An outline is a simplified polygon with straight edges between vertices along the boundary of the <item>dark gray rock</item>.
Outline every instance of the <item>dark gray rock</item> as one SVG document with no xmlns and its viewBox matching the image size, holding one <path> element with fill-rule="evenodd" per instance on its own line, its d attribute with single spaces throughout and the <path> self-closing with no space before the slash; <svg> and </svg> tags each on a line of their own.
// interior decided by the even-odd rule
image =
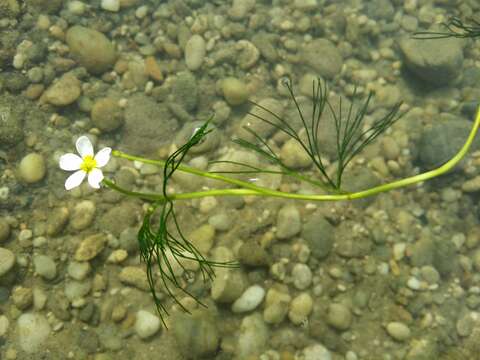
<svg viewBox="0 0 480 360">
<path fill-rule="evenodd" d="M 174 102 L 180 105 L 187 111 L 193 111 L 197 107 L 198 95 L 198 90 L 197 83 L 195 77 L 192 73 L 188 71 L 184 71 L 177 74 L 172 87 L 172 98 Z"/>
<path fill-rule="evenodd" d="M 318 259 L 322 259 L 327 257 L 331 251 L 333 247 L 335 236 L 335 229 L 324 217 L 318 214 L 314 214 L 306 222 L 303 226 L 301 236 L 307 243 L 314 257 Z"/>
<path fill-rule="evenodd" d="M 0 100 L 0 148 L 8 148 L 16 145 L 22 140 L 24 135 L 23 130 L 23 113 L 22 109 L 16 106 L 16 103 L 12 97 L 3 95 Z"/>
<path fill-rule="evenodd" d="M 326 39 L 315 39 L 302 47 L 301 52 L 301 57 L 307 65 L 314 69 L 317 75 L 327 78 L 331 78 L 340 73 L 343 63 L 343 59 L 340 52 L 333 43 Z"/>
<path fill-rule="evenodd" d="M 177 121 L 170 113 L 166 105 L 157 103 L 150 98 L 142 94 L 139 94 L 132 97 L 129 101 L 125 110 L 124 139 L 123 143 L 126 151 L 139 155 L 144 155 L 156 152 L 161 146 L 171 142 L 177 128 Z"/>
<path fill-rule="evenodd" d="M 466 120 L 452 118 L 448 120 L 436 122 L 430 129 L 424 131 L 420 139 L 419 148 L 419 159 L 423 168 L 427 169 L 431 169 L 444 163 L 457 153 L 465 142 L 471 129 L 472 123 Z M 471 152 L 480 149 L 480 142 L 478 138 L 474 142 Z"/>
<path fill-rule="evenodd" d="M 408 38 L 400 40 L 399 46 L 404 58 L 405 64 L 409 70 L 413 72 L 416 76 L 432 85 L 438 85 L 436 86 L 446 85 L 456 79 L 462 70 L 463 58 L 463 41 L 456 39 L 421 39 L 423 40 Z"/>
</svg>

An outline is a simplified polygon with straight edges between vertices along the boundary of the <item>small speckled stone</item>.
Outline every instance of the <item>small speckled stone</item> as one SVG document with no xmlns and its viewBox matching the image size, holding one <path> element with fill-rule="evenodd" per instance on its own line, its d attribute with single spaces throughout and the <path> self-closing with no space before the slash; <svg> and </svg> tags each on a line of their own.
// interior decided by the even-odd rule
<svg viewBox="0 0 480 360">
<path fill-rule="evenodd" d="M 248 88 L 244 82 L 236 78 L 228 77 L 223 80 L 221 86 L 222 84 L 222 90 L 226 101 L 231 105 L 239 105 L 243 103 L 248 99 L 249 95 Z"/>
<path fill-rule="evenodd" d="M 33 259 L 34 269 L 35 267 L 35 272 L 39 274 L 43 279 L 51 280 L 55 278 L 57 274 L 56 264 L 54 260 L 50 256 L 44 255 L 35 255 Z"/>
<path fill-rule="evenodd" d="M 13 302 L 18 309 L 23 310 L 24 310 L 31 306 L 33 301 L 33 293 L 31 288 L 27 288 L 22 286 L 18 286 L 13 289 L 11 297 L 12 297 Z"/>
<path fill-rule="evenodd" d="M 100 253 L 104 249 L 106 240 L 104 234 L 95 234 L 89 236 L 82 241 L 79 246 L 75 253 L 75 261 L 87 261 L 92 259 Z"/>
<path fill-rule="evenodd" d="M 307 288 L 311 285 L 312 281 L 312 273 L 310 269 L 307 265 L 299 263 L 294 266 L 294 267 L 292 271 L 293 282 L 295 287 L 300 290 L 303 290 Z"/>
<path fill-rule="evenodd" d="M 141 268 L 132 266 L 129 266 L 122 269 L 119 275 L 119 278 L 121 282 L 128 285 L 133 286 L 142 290 L 149 290 L 149 285 L 147 279 L 147 275 L 145 271 Z"/>
<path fill-rule="evenodd" d="M 70 225 L 73 229 L 78 231 L 83 230 L 89 227 L 92 223 L 95 213 L 96 209 L 95 202 L 88 200 L 83 200 L 75 205 L 71 216 Z"/>
<path fill-rule="evenodd" d="M 313 308 L 313 300 L 311 296 L 307 293 L 302 293 L 293 299 L 290 305 L 290 309 L 288 315 L 289 319 L 293 324 L 298 325 L 302 323 L 307 320 Z"/>
<path fill-rule="evenodd" d="M 11 251 L 8 249 L 4 248 L 0 248 L 0 277 L 4 275 L 12 269 L 15 263 L 15 254 Z"/>
<path fill-rule="evenodd" d="M 387 324 L 386 329 L 388 334 L 394 339 L 398 341 L 403 341 L 407 340 L 410 336 L 411 332 L 407 325 L 404 324 L 400 322 L 391 322 Z"/>
</svg>

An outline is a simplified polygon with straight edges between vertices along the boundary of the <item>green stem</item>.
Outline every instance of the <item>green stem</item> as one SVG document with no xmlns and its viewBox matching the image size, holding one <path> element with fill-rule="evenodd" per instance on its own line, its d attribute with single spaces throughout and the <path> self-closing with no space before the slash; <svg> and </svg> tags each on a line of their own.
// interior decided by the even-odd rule
<svg viewBox="0 0 480 360">
<path fill-rule="evenodd" d="M 217 180 L 227 183 L 239 186 L 241 189 L 218 189 L 178 194 L 169 195 L 170 200 L 178 200 L 198 198 L 209 196 L 260 196 L 277 197 L 291 199 L 317 201 L 335 201 L 359 199 L 368 197 L 428 180 L 444 174 L 453 168 L 466 154 L 471 146 L 480 126 L 480 106 L 473 125 L 466 141 L 457 154 L 444 164 L 437 168 L 423 173 L 385 184 L 365 190 L 351 193 L 335 194 L 316 194 L 312 195 L 288 193 L 257 186 L 244 181 L 217 174 L 207 172 L 186 166 L 180 165 L 177 170 L 184 172 Z M 126 195 L 138 197 L 150 201 L 160 201 L 165 200 L 164 196 L 159 194 L 129 191 L 118 186 L 108 179 L 103 179 L 105 185 Z M 161 160 L 152 160 L 130 155 L 119 151 L 114 150 L 111 155 L 130 160 L 159 166 L 163 166 L 165 162 Z"/>
</svg>

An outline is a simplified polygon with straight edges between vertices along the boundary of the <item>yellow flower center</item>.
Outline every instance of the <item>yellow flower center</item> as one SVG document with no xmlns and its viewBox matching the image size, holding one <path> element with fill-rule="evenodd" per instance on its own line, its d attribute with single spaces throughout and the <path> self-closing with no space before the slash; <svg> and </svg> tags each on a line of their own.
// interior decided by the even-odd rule
<svg viewBox="0 0 480 360">
<path fill-rule="evenodd" d="M 84 171 L 88 174 L 90 172 L 96 167 L 97 163 L 93 156 L 89 155 L 85 155 L 87 156 L 83 157 L 83 161 L 81 165 L 80 164 L 80 169 Z"/>
</svg>

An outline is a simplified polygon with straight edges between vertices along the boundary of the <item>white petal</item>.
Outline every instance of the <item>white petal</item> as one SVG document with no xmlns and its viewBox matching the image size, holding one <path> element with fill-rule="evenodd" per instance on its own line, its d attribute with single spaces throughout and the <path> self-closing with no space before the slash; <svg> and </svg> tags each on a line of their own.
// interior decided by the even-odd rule
<svg viewBox="0 0 480 360">
<path fill-rule="evenodd" d="M 102 149 L 95 155 L 94 159 L 96 160 L 96 165 L 97 167 L 101 167 L 105 166 L 108 162 L 110 158 L 111 150 L 111 148 L 107 147 Z"/>
<path fill-rule="evenodd" d="M 82 162 L 82 158 L 81 158 L 77 155 L 72 153 L 69 153 L 62 155 L 59 160 L 59 165 L 62 170 L 70 171 L 79 170 Z"/>
<path fill-rule="evenodd" d="M 93 156 L 94 155 L 93 146 L 90 140 L 87 136 L 82 136 L 77 139 L 76 144 L 76 148 L 81 157 L 83 158 L 88 155 Z"/>
<path fill-rule="evenodd" d="M 102 171 L 97 168 L 94 168 L 88 175 L 88 181 L 91 187 L 96 189 L 100 188 L 100 183 L 103 179 L 104 177 Z"/>
<path fill-rule="evenodd" d="M 80 185 L 85 177 L 86 176 L 86 172 L 82 170 L 79 170 L 74 173 L 68 177 L 65 183 L 65 188 L 66 190 L 70 190 Z"/>
</svg>

